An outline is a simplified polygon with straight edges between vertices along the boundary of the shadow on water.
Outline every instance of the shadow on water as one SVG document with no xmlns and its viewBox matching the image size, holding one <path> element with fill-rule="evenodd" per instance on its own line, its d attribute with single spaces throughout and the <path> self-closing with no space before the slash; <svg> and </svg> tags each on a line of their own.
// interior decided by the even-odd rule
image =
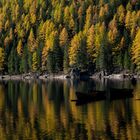
<svg viewBox="0 0 140 140">
<path fill-rule="evenodd" d="M 125 99 L 134 97 L 134 90 L 135 86 L 133 85 L 131 81 L 115 81 L 103 79 L 102 80 L 90 81 L 86 82 L 85 87 L 84 89 L 84 85 L 82 89 L 80 88 L 78 89 L 77 87 L 76 96 L 77 100 L 73 100 L 71 101 L 76 101 L 76 105 L 80 105 L 85 104 L 92 101 L 108 100 L 109 101 L 114 100 Z M 81 84 L 82 86 L 82 81 Z"/>
<path fill-rule="evenodd" d="M 139 132 L 140 130 L 140 108 L 139 110 L 140 102 L 132 98 L 128 98 L 121 100 L 114 100 L 110 101 L 106 100 L 102 100 L 94 102 L 87 103 L 87 102 L 80 106 L 76 106 L 75 103 L 71 102 L 72 99 L 76 99 L 76 91 L 82 92 L 93 91 L 93 90 L 102 91 L 112 88 L 124 89 L 133 88 L 130 81 L 98 81 L 100 80 L 92 81 L 69 81 L 71 80 L 63 81 L 58 80 L 52 81 L 45 81 L 47 82 L 40 81 L 24 82 L 14 81 L 0 82 L 0 139 L 32 139 L 36 140 L 41 139 L 58 139 L 56 140 L 68 139 L 72 140 L 87 139 L 91 140 L 94 139 L 138 139 L 140 136 Z M 139 81 L 134 90 L 135 95 L 139 94 Z"/>
</svg>

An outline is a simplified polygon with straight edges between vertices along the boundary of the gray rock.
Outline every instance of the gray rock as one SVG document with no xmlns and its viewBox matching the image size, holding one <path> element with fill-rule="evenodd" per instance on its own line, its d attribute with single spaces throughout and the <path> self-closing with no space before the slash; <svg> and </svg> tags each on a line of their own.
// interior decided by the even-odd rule
<svg viewBox="0 0 140 140">
<path fill-rule="evenodd" d="M 10 80 L 10 76 L 8 75 L 3 75 L 2 78 L 2 80 Z"/>
<path fill-rule="evenodd" d="M 109 79 L 119 79 L 117 80 L 121 79 L 119 80 L 124 79 L 124 75 L 122 74 L 111 74 L 113 75 L 109 75 Z"/>
<path fill-rule="evenodd" d="M 39 76 L 39 79 L 44 80 L 48 78 L 48 75 L 44 74 L 46 75 L 43 75 Z"/>
<path fill-rule="evenodd" d="M 72 79 L 79 79 L 80 77 L 80 69 L 79 71 L 76 67 L 76 69 L 72 69 L 70 73 L 71 80 Z"/>
</svg>

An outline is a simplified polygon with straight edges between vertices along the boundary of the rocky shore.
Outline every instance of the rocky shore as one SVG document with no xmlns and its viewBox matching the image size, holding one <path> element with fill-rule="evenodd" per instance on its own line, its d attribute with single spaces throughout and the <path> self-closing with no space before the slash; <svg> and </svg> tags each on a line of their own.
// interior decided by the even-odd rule
<svg viewBox="0 0 140 140">
<path fill-rule="evenodd" d="M 42 80 L 53 79 L 85 79 L 83 80 L 88 79 L 104 79 L 121 80 L 136 78 L 134 79 L 140 79 L 140 75 L 125 73 L 125 74 L 123 73 L 117 74 L 103 75 L 101 72 L 93 74 L 94 75 L 91 75 L 86 72 L 80 72 L 74 71 L 68 74 L 44 74 L 34 73 L 30 73 L 15 75 L 0 75 L 0 81 L 13 80 L 31 80 L 38 79 Z"/>
<path fill-rule="evenodd" d="M 61 75 L 47 74 L 42 75 L 34 74 L 23 74 L 19 75 L 0 75 L 0 81 L 16 80 L 33 80 L 38 79 L 42 80 L 53 79 L 67 79 L 67 75 L 63 75 L 65 74 Z"/>
<path fill-rule="evenodd" d="M 113 74 L 107 75 L 103 75 L 100 73 L 96 73 L 90 76 L 91 79 L 99 79 L 103 78 L 107 79 L 118 80 L 130 79 L 135 78 L 136 79 L 140 79 L 140 75 L 136 74 L 128 73 L 123 73 Z"/>
</svg>

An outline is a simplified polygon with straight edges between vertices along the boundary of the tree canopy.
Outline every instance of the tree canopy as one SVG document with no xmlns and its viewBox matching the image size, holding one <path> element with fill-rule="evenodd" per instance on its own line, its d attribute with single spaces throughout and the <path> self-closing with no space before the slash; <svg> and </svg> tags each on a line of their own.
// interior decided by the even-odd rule
<svg viewBox="0 0 140 140">
<path fill-rule="evenodd" d="M 82 69 L 89 69 L 93 72 L 103 70 L 113 71 L 118 70 L 120 71 L 125 69 L 131 70 L 131 67 L 135 65 L 138 72 L 140 69 L 140 42 L 140 1 L 136 0 L 85 0 L 34 0 L 1 0 L 0 3 L 0 72 L 17 73 L 21 73 L 33 71 L 34 72 L 41 71 L 56 72 L 63 71 L 67 72 L 70 68 L 74 67 Z"/>
</svg>

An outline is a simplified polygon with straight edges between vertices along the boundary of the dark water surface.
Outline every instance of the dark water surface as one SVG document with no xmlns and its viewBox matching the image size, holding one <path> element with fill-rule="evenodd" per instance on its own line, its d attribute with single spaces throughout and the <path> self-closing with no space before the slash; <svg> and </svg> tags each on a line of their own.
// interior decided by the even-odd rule
<svg viewBox="0 0 140 140">
<path fill-rule="evenodd" d="M 75 102 L 71 102 L 72 99 L 76 99 L 75 91 L 80 91 L 84 92 L 95 89 L 100 90 L 105 90 L 110 87 L 121 88 L 133 88 L 133 87 L 129 81 L 89 81 L 85 82 L 79 81 L 45 81 L 47 82 L 37 81 L 24 82 L 14 81 L 9 81 L 5 82 L 0 82 L 0 140 L 66 140 L 120 140 L 124 140 L 122 139 L 132 140 L 132 139 L 136 140 L 140 139 L 140 100 L 135 100 L 135 97 L 127 99 L 110 101 L 106 100 L 99 101 L 86 104 L 80 106 L 76 106 Z M 138 98 L 140 94 L 140 82 L 134 88 L 134 95 Z"/>
</svg>

